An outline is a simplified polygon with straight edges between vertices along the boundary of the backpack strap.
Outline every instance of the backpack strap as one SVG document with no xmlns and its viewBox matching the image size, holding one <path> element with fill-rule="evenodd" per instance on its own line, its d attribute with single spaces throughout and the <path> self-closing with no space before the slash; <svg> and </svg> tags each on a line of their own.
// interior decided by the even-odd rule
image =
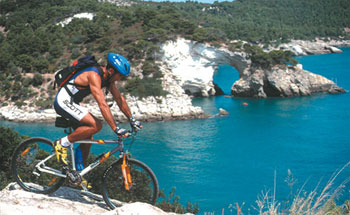
<svg viewBox="0 0 350 215">
<path fill-rule="evenodd" d="M 84 69 L 80 71 L 79 71 L 75 74 L 74 75 L 70 80 L 65 83 L 62 87 L 64 87 L 69 95 L 70 95 L 71 99 L 71 103 L 73 102 L 75 95 L 73 95 L 73 94 L 68 87 L 68 85 L 70 85 L 81 88 L 83 88 L 79 90 L 90 90 L 90 87 L 88 86 L 84 86 L 74 83 L 69 82 L 74 78 L 75 78 L 82 73 L 90 70 L 85 70 L 91 67 L 88 67 Z M 95 66 L 90 66 L 96 68 L 96 70 L 91 70 L 98 73 L 101 79 L 101 88 L 106 87 L 106 95 L 108 92 L 108 88 L 105 86 L 108 86 L 109 80 L 104 80 L 103 76 L 104 72 L 101 66 L 97 65 Z"/>
</svg>

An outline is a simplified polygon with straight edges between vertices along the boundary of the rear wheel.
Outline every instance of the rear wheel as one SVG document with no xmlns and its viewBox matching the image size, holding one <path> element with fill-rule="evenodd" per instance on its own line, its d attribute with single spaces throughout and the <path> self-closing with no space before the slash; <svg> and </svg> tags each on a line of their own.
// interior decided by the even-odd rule
<svg viewBox="0 0 350 215">
<path fill-rule="evenodd" d="M 26 140 L 19 145 L 16 149 L 12 157 L 11 166 L 12 173 L 18 184 L 25 190 L 37 193 L 47 194 L 55 191 L 65 182 L 65 178 L 61 177 L 51 174 L 40 171 L 38 164 L 42 161 L 46 159 L 47 160 L 40 165 L 41 168 L 45 166 L 50 168 L 55 169 L 59 172 L 61 172 L 63 166 L 58 162 L 56 158 L 56 154 L 51 141 L 45 138 L 31 138 Z"/>
<path fill-rule="evenodd" d="M 132 182 L 132 187 L 128 190 L 126 190 L 122 173 L 121 165 L 122 163 L 122 159 L 120 159 L 107 168 L 103 176 L 103 197 L 108 206 L 112 209 L 116 208 L 120 204 L 116 200 L 127 203 L 134 202 L 143 202 L 151 204 L 155 204 L 159 194 L 158 182 L 152 170 L 145 164 L 138 160 L 130 159 L 127 161 L 130 171 Z"/>
</svg>

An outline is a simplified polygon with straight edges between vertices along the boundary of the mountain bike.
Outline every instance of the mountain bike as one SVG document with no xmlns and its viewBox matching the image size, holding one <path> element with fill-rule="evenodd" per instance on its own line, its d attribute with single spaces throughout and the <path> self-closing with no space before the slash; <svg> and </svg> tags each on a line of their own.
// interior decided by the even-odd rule
<svg viewBox="0 0 350 215">
<path fill-rule="evenodd" d="M 118 159 L 106 168 L 101 178 L 100 186 L 102 195 L 105 202 L 112 210 L 121 204 L 119 201 L 124 202 L 143 202 L 153 204 L 155 203 L 159 194 L 159 190 L 157 178 L 153 172 L 147 165 L 142 162 L 132 158 L 128 150 L 133 143 L 137 134 L 137 130 L 133 129 L 129 138 L 113 140 L 83 140 L 71 144 L 70 148 L 71 167 L 68 167 L 57 161 L 55 150 L 53 146 L 53 142 L 46 138 L 40 137 L 29 138 L 18 145 L 13 154 L 11 164 L 12 173 L 17 182 L 24 190 L 42 194 L 49 194 L 57 190 L 67 180 L 71 186 L 81 186 L 85 192 L 89 192 L 87 186 L 82 183 L 82 177 L 86 175 L 116 153 L 119 152 Z M 81 171 L 76 171 L 74 145 L 78 143 L 83 144 L 99 144 L 104 146 L 111 145 L 115 146 L 112 150 L 100 155 L 91 163 Z M 72 125 L 67 122 L 69 124 L 59 125 L 55 126 L 66 128 L 65 132 L 68 133 L 72 132 Z M 126 149 L 127 144 L 129 148 Z M 126 140 L 129 140 L 128 144 Z"/>
</svg>

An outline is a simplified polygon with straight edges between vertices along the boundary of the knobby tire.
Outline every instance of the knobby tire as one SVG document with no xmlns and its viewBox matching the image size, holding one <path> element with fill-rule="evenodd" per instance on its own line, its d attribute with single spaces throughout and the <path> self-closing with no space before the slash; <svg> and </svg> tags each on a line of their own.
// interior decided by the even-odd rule
<svg viewBox="0 0 350 215">
<path fill-rule="evenodd" d="M 120 203 L 113 200 L 115 200 L 127 203 L 136 202 L 143 202 L 151 204 L 155 204 L 159 194 L 159 190 L 158 183 L 157 179 L 153 172 L 147 165 L 140 161 L 133 159 L 128 159 L 128 165 L 130 166 L 130 170 L 132 181 L 133 186 L 129 191 L 125 189 L 125 187 L 121 169 L 122 159 L 119 159 L 107 168 L 103 175 L 103 186 L 102 191 L 103 197 L 108 206 L 113 209 L 120 205 Z"/>
<path fill-rule="evenodd" d="M 49 194 L 57 190 L 65 182 L 65 178 L 60 177 L 50 174 L 39 171 L 35 166 L 41 161 L 50 155 L 55 154 L 55 150 L 51 141 L 45 138 L 39 137 L 31 138 L 24 141 L 18 145 L 14 152 L 12 156 L 11 165 L 11 170 L 12 174 L 17 182 L 24 190 L 37 193 L 44 194 Z M 62 165 L 58 162 L 55 155 L 44 163 L 53 169 L 62 170 Z"/>
</svg>

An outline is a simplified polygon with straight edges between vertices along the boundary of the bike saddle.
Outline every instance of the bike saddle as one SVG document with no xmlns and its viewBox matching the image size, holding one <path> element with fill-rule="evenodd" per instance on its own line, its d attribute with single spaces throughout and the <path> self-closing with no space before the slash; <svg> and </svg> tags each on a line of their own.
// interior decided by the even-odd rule
<svg viewBox="0 0 350 215">
<path fill-rule="evenodd" d="M 67 128 L 73 128 L 75 129 L 80 126 L 80 123 L 78 123 L 73 121 L 60 116 L 58 116 L 57 118 L 56 116 L 55 125 L 56 127 Z"/>
</svg>

